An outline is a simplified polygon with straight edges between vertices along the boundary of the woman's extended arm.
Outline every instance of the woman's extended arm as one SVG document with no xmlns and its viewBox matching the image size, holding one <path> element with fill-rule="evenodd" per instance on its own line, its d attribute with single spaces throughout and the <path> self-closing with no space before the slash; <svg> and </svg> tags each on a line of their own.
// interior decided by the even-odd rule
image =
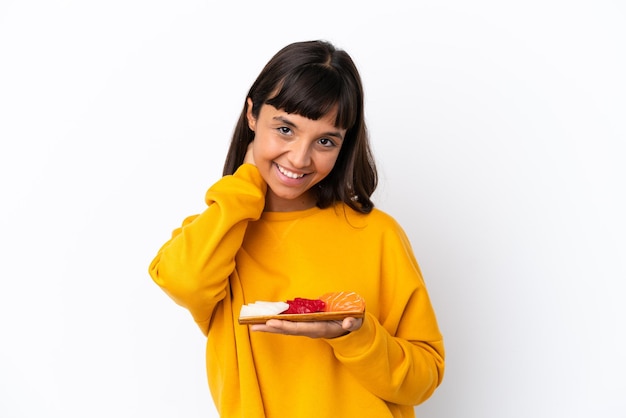
<svg viewBox="0 0 626 418">
<path fill-rule="evenodd" d="M 385 283 L 379 297 L 379 315 L 367 312 L 360 328 L 343 337 L 325 340 L 332 348 L 337 359 L 370 391 L 386 401 L 406 405 L 416 405 L 428 399 L 442 381 L 445 367 L 445 356 L 443 340 L 427 290 L 407 237 L 398 225 L 396 230 L 390 230 L 384 234 L 382 246 L 381 283 Z"/>
</svg>

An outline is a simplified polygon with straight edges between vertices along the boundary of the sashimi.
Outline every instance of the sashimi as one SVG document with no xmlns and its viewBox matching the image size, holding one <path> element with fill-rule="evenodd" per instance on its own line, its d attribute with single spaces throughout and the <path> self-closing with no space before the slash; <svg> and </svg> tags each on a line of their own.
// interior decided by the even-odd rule
<svg viewBox="0 0 626 418">
<path fill-rule="evenodd" d="M 263 318 L 263 320 L 272 317 L 279 318 L 283 315 L 290 320 L 312 321 L 322 317 L 329 321 L 331 317 L 335 319 L 343 317 L 347 315 L 353 315 L 357 317 L 362 317 L 365 310 L 365 302 L 363 298 L 355 292 L 329 292 L 316 299 L 310 299 L 298 297 L 284 302 L 259 301 L 242 306 L 240 312 L 240 323 L 252 323 L 253 319 L 249 318 Z"/>
<path fill-rule="evenodd" d="M 325 304 L 322 300 L 318 299 L 313 299 L 299 298 L 299 297 L 292 300 L 288 300 L 289 308 L 285 311 L 281 313 L 286 314 L 297 314 L 310 313 L 321 312 L 325 311 Z"/>
<path fill-rule="evenodd" d="M 365 308 L 365 301 L 360 295 L 355 292 L 331 292 L 323 295 L 319 298 L 326 304 L 325 311 L 330 312 L 357 311 L 363 311 Z"/>
</svg>

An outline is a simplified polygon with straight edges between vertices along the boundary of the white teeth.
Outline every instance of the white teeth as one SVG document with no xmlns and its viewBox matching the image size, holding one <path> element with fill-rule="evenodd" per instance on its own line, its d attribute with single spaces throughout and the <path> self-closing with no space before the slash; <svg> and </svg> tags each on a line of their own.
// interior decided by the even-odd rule
<svg viewBox="0 0 626 418">
<path fill-rule="evenodd" d="M 279 165 L 277 165 L 279 171 L 284 175 L 288 177 L 293 179 L 297 179 L 302 177 L 306 174 L 297 174 L 289 171 L 285 169 Z"/>
</svg>

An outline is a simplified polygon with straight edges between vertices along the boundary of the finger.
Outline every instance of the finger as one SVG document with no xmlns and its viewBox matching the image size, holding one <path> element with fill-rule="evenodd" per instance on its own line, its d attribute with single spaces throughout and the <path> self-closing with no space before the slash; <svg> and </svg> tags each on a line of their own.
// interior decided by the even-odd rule
<svg viewBox="0 0 626 418">
<path fill-rule="evenodd" d="M 271 319 L 266 322 L 259 330 L 266 331 L 264 332 L 279 333 L 289 335 L 296 335 L 300 334 L 299 327 L 299 323 L 297 322 L 288 321 L 275 319 Z"/>
<path fill-rule="evenodd" d="M 272 330 L 269 332 L 279 333 L 287 335 L 292 335 L 307 336 L 313 338 L 323 337 L 329 335 L 336 334 L 336 330 L 341 328 L 338 323 L 334 327 L 328 322 L 305 322 L 276 320 L 274 319 L 267 321 L 266 325 Z M 335 327 L 335 331 L 331 330 Z"/>
<path fill-rule="evenodd" d="M 254 331 L 271 332 L 276 333 L 283 332 L 283 327 L 282 325 L 284 321 L 276 320 L 268 320 L 267 322 L 260 324 L 253 324 L 249 326 L 250 331 Z"/>
<path fill-rule="evenodd" d="M 344 330 L 351 331 L 354 325 L 354 321 L 353 318 L 349 317 L 344 319 L 342 323 L 342 327 Z"/>
<path fill-rule="evenodd" d="M 292 321 L 287 321 L 275 319 L 271 319 L 266 322 L 266 326 L 273 328 L 282 330 L 289 329 L 289 325 L 294 323 L 290 322 Z"/>
<path fill-rule="evenodd" d="M 343 320 L 342 324 L 342 328 L 347 331 L 352 332 L 357 330 L 361 327 L 362 323 L 362 319 L 357 319 L 352 317 L 348 317 Z"/>
</svg>

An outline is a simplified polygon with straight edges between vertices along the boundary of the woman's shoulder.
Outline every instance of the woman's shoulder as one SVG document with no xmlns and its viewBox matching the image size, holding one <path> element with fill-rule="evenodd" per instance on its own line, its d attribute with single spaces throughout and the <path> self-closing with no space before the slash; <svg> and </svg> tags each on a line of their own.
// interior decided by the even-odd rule
<svg viewBox="0 0 626 418">
<path fill-rule="evenodd" d="M 379 208 L 375 207 L 368 213 L 366 214 L 361 213 L 349 207 L 348 205 L 341 203 L 335 207 L 335 212 L 340 216 L 344 213 L 346 219 L 349 223 L 363 227 L 380 229 L 385 230 L 401 230 L 402 228 L 396 219 L 389 213 Z"/>
</svg>

